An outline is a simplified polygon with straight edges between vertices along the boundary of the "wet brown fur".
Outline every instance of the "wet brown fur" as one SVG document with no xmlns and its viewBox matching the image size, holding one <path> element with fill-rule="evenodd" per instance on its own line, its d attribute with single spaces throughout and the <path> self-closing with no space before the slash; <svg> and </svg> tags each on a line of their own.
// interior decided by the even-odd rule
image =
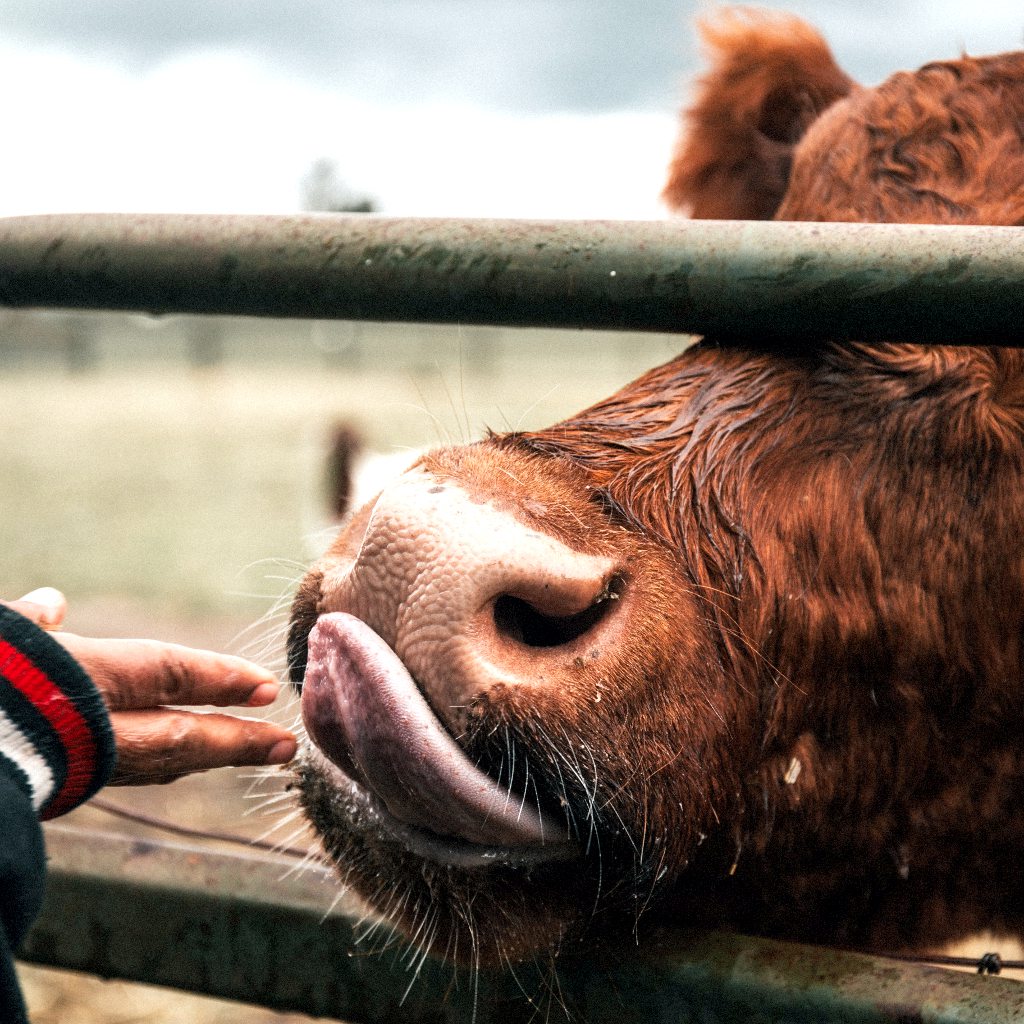
<svg viewBox="0 0 1024 1024">
<path fill-rule="evenodd" d="M 563 688 L 491 691 L 475 702 L 465 743 L 486 764 L 511 743 L 529 763 L 541 796 L 566 802 L 589 849 L 581 864 L 486 878 L 430 868 L 374 839 L 332 831 L 328 794 L 307 780 L 305 800 L 330 847 L 371 897 L 383 870 L 388 891 L 407 891 L 401 908 L 378 893 L 378 905 L 419 941 L 434 926 L 437 952 L 501 962 L 585 933 L 632 929 L 641 917 L 876 949 L 929 948 L 979 929 L 1024 935 L 1024 812 L 1024 673 L 1022 539 L 1024 535 L 1024 359 L 1017 349 L 825 344 L 813 355 L 766 350 L 753 337 L 748 346 L 706 340 L 595 406 L 545 431 L 502 436 L 429 456 L 430 469 L 518 509 L 524 522 L 549 529 L 582 551 L 616 551 L 634 604 L 633 643 L 574 666 Z M 850 86 L 816 33 L 795 20 L 743 12 L 706 31 L 716 54 L 673 168 L 666 196 L 704 216 L 1017 224 L 1024 204 L 1024 55 L 967 59 L 896 75 L 875 91 Z M 789 152 L 742 137 L 767 125 Z M 300 619 L 316 602 L 315 580 L 297 604 Z"/>
<path fill-rule="evenodd" d="M 725 9 L 699 23 L 701 36 L 714 65 L 700 82 L 695 106 L 683 113 L 683 130 L 670 166 L 663 198 L 672 209 L 683 209 L 695 218 L 766 219 L 772 216 L 787 189 L 794 148 L 810 124 L 829 106 L 855 86 L 838 67 L 825 41 L 812 27 L 790 15 L 737 7 Z"/>
</svg>

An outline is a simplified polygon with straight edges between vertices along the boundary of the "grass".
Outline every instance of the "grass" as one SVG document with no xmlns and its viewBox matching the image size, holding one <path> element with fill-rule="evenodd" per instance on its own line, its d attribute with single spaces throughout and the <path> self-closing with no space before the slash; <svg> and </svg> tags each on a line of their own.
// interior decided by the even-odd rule
<svg viewBox="0 0 1024 1024">
<path fill-rule="evenodd" d="M 611 391 L 642 369 L 669 356 L 678 339 L 522 332 L 493 339 L 483 366 L 466 357 L 466 340 L 456 331 L 376 327 L 365 369 L 311 357 L 251 362 L 230 359 L 215 369 L 191 370 L 184 363 L 139 361 L 104 366 L 72 377 L 56 366 L 26 364 L 0 377 L 0 427 L 7 442 L 0 449 L 0 478 L 5 513 L 0 518 L 0 594 L 15 595 L 45 582 L 63 588 L 74 601 L 114 595 L 172 615 L 256 617 L 309 560 L 324 522 L 320 492 L 322 464 L 331 424 L 343 420 L 357 424 L 372 447 L 382 451 L 474 439 L 488 426 L 499 429 L 548 423 Z"/>
</svg>

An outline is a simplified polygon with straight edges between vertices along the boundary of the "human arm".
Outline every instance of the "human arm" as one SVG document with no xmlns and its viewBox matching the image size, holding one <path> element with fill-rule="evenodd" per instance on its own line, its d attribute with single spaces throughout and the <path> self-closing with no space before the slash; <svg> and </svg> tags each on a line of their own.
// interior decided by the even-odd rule
<svg viewBox="0 0 1024 1024">
<path fill-rule="evenodd" d="M 27 1019 L 12 959 L 41 905 L 45 878 L 45 855 L 40 820 L 69 810 L 107 783 L 137 784 L 170 781 L 185 773 L 228 764 L 262 764 L 288 761 L 294 752 L 294 737 L 280 726 L 217 714 L 204 715 L 164 707 L 167 703 L 260 706 L 272 703 L 278 688 L 270 674 L 246 661 L 153 641 L 95 640 L 55 631 L 62 623 L 67 606 L 62 595 L 47 588 L 0 609 L 0 838 L 0 1021 L 20 1024 Z"/>
<path fill-rule="evenodd" d="M 218 767 L 286 763 L 295 753 L 294 735 L 275 723 L 231 715 L 183 710 L 183 706 L 239 706 L 253 709 L 273 703 L 279 687 L 271 673 L 243 659 L 151 640 L 114 640 L 90 638 L 59 631 L 67 610 L 63 595 L 51 588 L 41 588 L 9 606 L 48 631 L 88 674 L 105 703 L 116 741 L 117 764 L 107 784 L 126 785 L 169 782 L 188 773 Z"/>
<path fill-rule="evenodd" d="M 0 837 L 0 1005 L 0 1020 L 16 1022 L 25 1021 L 25 1011 L 15 975 L 12 957 L 41 907 L 45 877 L 45 857 L 40 819 L 58 814 L 91 796 L 107 780 L 115 764 L 115 741 L 103 700 L 84 670 L 60 644 L 26 617 L 0 605 Z"/>
</svg>

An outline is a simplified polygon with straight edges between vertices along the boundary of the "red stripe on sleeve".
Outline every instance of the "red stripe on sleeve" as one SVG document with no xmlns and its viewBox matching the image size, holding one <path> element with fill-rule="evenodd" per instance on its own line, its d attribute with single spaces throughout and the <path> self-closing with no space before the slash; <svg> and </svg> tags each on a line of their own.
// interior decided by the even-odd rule
<svg viewBox="0 0 1024 1024">
<path fill-rule="evenodd" d="M 67 754 L 68 766 L 67 774 L 61 789 L 54 794 L 41 815 L 44 820 L 55 817 L 76 806 L 88 790 L 95 774 L 97 754 L 95 738 L 88 724 L 69 697 L 42 671 L 17 649 L 0 638 L 0 670 L 8 681 L 31 702 L 56 731 Z"/>
</svg>

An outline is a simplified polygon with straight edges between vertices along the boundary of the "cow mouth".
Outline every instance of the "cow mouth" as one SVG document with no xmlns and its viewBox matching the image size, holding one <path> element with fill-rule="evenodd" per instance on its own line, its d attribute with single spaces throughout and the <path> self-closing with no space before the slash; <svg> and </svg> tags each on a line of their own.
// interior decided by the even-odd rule
<svg viewBox="0 0 1024 1024">
<path fill-rule="evenodd" d="M 363 818 L 373 823 L 415 855 L 440 863 L 465 867 L 524 866 L 577 857 L 567 821 L 556 819 L 476 766 L 442 724 L 401 660 L 377 633 L 351 614 L 335 612 L 321 615 L 310 632 L 301 711 L 309 737 L 328 764 L 320 766 L 360 809 Z"/>
</svg>

